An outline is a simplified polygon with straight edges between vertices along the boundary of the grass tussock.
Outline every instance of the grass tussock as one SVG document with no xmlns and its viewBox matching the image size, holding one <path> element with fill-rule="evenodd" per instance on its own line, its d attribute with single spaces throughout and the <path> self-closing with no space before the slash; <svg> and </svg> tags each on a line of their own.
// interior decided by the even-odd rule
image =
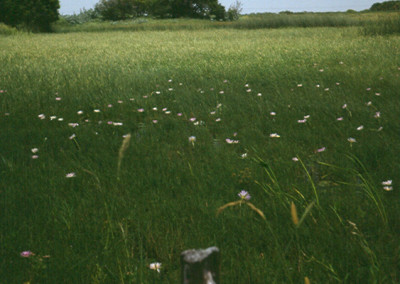
<svg viewBox="0 0 400 284">
<path fill-rule="evenodd" d="M 362 30 L 364 35 L 370 35 L 374 36 L 379 35 L 389 35 L 400 34 L 400 14 L 398 14 L 397 17 L 389 17 L 381 19 L 378 21 L 369 21 L 364 24 Z"/>
</svg>

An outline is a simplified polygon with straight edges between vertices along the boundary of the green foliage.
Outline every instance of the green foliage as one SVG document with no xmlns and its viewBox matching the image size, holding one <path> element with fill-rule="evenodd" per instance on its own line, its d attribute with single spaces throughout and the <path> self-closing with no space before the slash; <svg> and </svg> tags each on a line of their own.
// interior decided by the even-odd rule
<svg viewBox="0 0 400 284">
<path fill-rule="evenodd" d="M 179 18 L 183 17 L 194 18 L 208 18 L 213 17 L 217 19 L 224 19 L 225 15 L 225 8 L 217 2 L 219 0 L 101 0 L 96 6 L 96 11 L 101 15 L 103 19 L 115 21 L 138 17 L 138 16 L 149 15 L 162 18 Z"/>
<path fill-rule="evenodd" d="M 102 0 L 96 4 L 95 9 L 96 12 L 101 15 L 104 20 L 109 20 L 114 21 L 119 20 L 123 20 L 136 17 L 137 16 L 143 14 L 145 9 L 143 5 L 143 1 L 131 0 Z"/>
<path fill-rule="evenodd" d="M 67 15 L 61 15 L 60 18 L 61 18 L 67 23 L 73 25 L 79 24 L 83 24 L 89 22 L 90 22 L 96 19 L 99 19 L 100 15 L 99 14 L 96 10 L 92 9 L 86 10 L 87 9 L 82 9 L 79 14 Z"/>
<path fill-rule="evenodd" d="M 20 27 L 35 31 L 47 32 L 51 30 L 51 24 L 58 20 L 58 10 L 60 7 L 58 0 L 39 0 L 35 1 L 27 0 L 2 0 L 0 3 L 0 22 L 16 27 Z"/>
<path fill-rule="evenodd" d="M 17 29 L 6 25 L 2 23 L 0 23 L 0 35 L 13 35 L 18 33 Z"/>
<path fill-rule="evenodd" d="M 371 6 L 370 11 L 399 11 L 400 9 L 400 1 L 388 1 L 380 3 L 375 3 Z"/>
</svg>

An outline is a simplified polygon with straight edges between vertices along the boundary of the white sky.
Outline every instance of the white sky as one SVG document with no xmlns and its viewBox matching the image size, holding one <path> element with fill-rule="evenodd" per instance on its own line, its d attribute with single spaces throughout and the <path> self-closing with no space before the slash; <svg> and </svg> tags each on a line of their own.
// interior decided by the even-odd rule
<svg viewBox="0 0 400 284">
<path fill-rule="evenodd" d="M 287 10 L 295 12 L 310 11 L 316 12 L 337 11 L 344 11 L 351 9 L 358 11 L 370 8 L 372 4 L 384 1 L 378 0 L 240 0 L 243 7 L 243 13 L 274 12 L 274 13 Z M 81 8 L 89 9 L 94 7 L 94 5 L 100 0 L 60 0 L 60 14 L 69 14 L 78 13 Z M 227 8 L 236 1 L 234 0 L 219 0 L 219 2 Z"/>
</svg>

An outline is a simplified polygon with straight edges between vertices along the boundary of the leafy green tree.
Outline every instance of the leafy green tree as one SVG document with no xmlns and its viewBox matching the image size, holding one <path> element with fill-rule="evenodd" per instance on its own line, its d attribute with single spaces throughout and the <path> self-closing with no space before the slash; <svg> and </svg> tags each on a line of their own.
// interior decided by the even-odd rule
<svg viewBox="0 0 400 284">
<path fill-rule="evenodd" d="M 373 11 L 387 11 L 400 10 L 400 1 L 387 1 L 385 2 L 379 3 L 375 3 L 371 6 L 370 10 Z"/>
<path fill-rule="evenodd" d="M 0 22 L 13 26 L 27 28 L 34 31 L 41 31 L 46 32 L 51 30 L 51 23 L 57 21 L 59 15 L 58 10 L 60 7 L 59 0 L 0 0 Z"/>
<path fill-rule="evenodd" d="M 218 19 L 225 19 L 225 10 L 224 6 L 220 5 L 217 0 L 100 0 L 95 9 L 101 14 L 103 19 L 108 20 L 122 20 L 147 14 L 162 18 L 178 18 L 182 17 L 197 18 L 209 18 L 212 16 Z"/>
<path fill-rule="evenodd" d="M 124 20 L 138 16 L 140 16 L 146 13 L 146 0 L 102 0 L 96 4 L 95 9 L 102 17 L 105 20 Z"/>
</svg>

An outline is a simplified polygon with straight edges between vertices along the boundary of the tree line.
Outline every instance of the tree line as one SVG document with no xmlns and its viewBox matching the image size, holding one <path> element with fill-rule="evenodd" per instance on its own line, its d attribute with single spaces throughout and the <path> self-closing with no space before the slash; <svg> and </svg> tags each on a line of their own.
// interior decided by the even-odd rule
<svg viewBox="0 0 400 284">
<path fill-rule="evenodd" d="M 110 20 L 114 21 L 130 19 L 143 16 L 150 16 L 160 18 L 182 18 L 180 17 L 206 19 L 225 20 L 225 19 L 234 20 L 238 18 L 241 9 L 241 5 L 238 1 L 227 10 L 216 0 L 99 0 L 94 9 L 80 11 L 86 15 L 93 19 Z M 60 4 L 58 0 L 0 0 L 0 22 L 15 27 L 23 28 L 35 31 L 46 32 L 51 31 L 51 24 L 58 20 Z"/>
<path fill-rule="evenodd" d="M 96 5 L 94 10 L 105 20 L 123 20 L 140 16 L 150 15 L 155 17 L 164 18 L 179 18 L 183 17 L 194 18 L 213 18 L 220 20 L 225 18 L 225 7 L 220 4 L 217 0 L 100 0 Z"/>
<path fill-rule="evenodd" d="M 396 11 L 400 10 L 400 1 L 387 1 L 385 2 L 379 3 L 375 3 L 371 6 L 370 10 L 373 11 Z"/>
</svg>

